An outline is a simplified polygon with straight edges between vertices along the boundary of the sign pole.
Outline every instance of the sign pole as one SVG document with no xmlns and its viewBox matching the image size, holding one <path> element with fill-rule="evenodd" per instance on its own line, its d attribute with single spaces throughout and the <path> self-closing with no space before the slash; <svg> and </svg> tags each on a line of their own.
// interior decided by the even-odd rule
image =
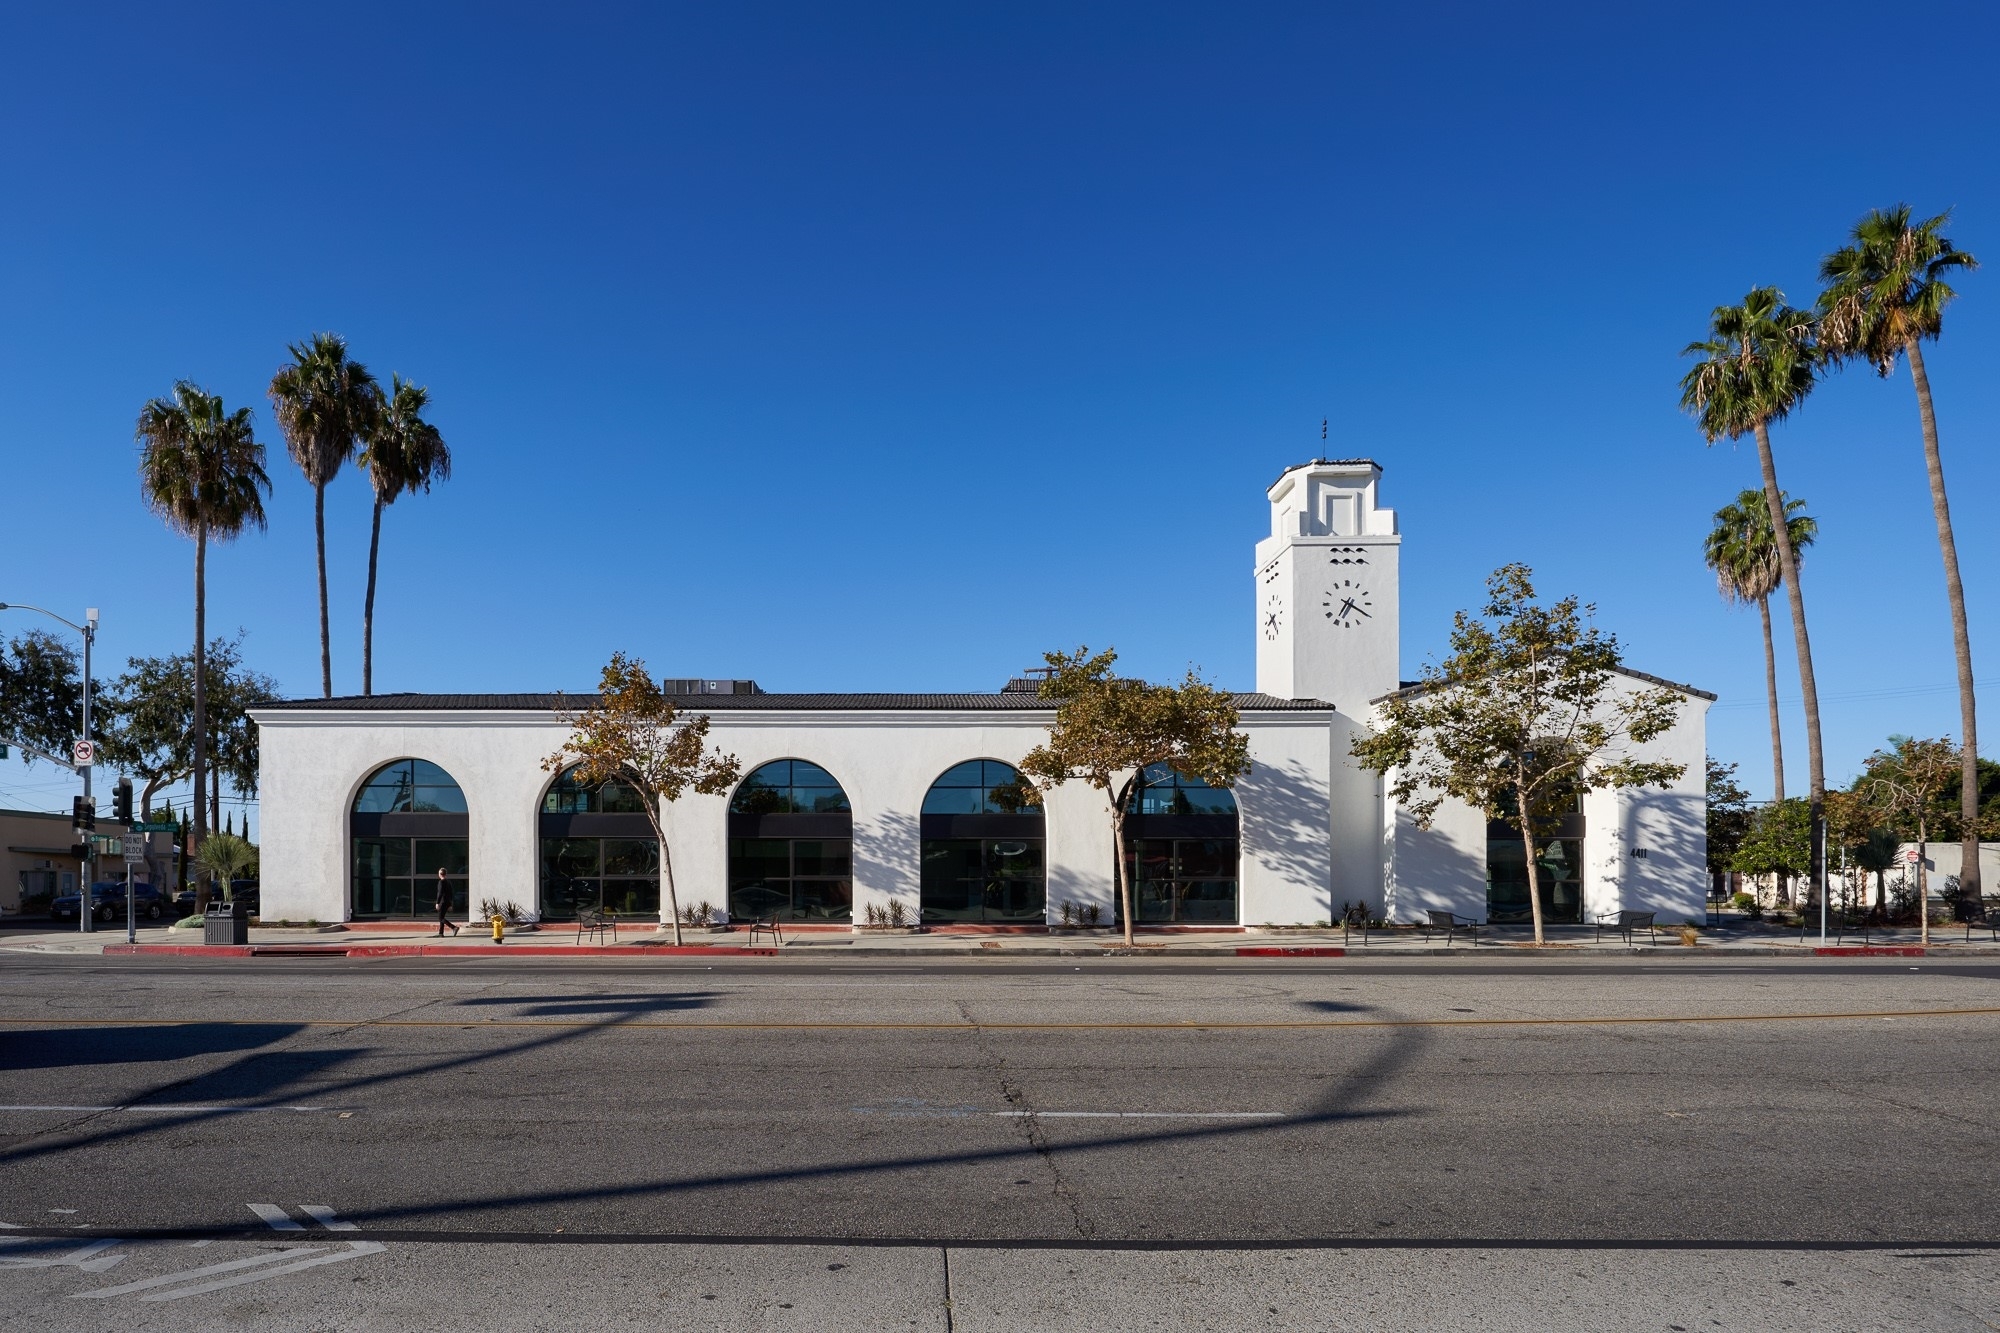
<svg viewBox="0 0 2000 1333">
<path fill-rule="evenodd" d="M 136 943 L 136 927 L 133 885 L 133 862 L 128 854 L 125 861 L 127 944 Z"/>
</svg>

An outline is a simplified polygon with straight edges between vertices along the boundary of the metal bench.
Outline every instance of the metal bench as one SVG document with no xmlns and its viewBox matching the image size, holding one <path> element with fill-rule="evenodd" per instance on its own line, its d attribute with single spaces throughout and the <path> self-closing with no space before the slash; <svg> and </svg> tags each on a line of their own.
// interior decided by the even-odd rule
<svg viewBox="0 0 2000 1333">
<path fill-rule="evenodd" d="M 1656 940 L 1655 911 L 1626 909 L 1614 913 L 1601 915 L 1596 919 L 1597 939 L 1601 942 L 1605 931 L 1610 930 L 1622 936 L 1627 944 L 1631 944 L 1633 933 L 1642 929 L 1648 932 L 1650 940 Z"/>
<path fill-rule="evenodd" d="M 600 943 L 607 934 L 614 944 L 617 940 L 617 923 L 615 915 L 593 908 L 582 908 L 578 910 L 576 943 L 583 943 L 587 937 Z"/>
<path fill-rule="evenodd" d="M 1957 922 L 1965 927 L 1964 941 L 1969 943 L 1971 934 L 1975 929 L 1987 929 L 1994 942 L 2000 942 L 2000 904 L 1992 904 L 1982 901 L 1975 903 L 1960 901 L 1954 907 Z"/>
<path fill-rule="evenodd" d="M 1447 945 L 1451 944 L 1457 932 L 1467 933 L 1476 945 L 1480 924 L 1449 911 L 1438 909 L 1429 909 L 1422 927 L 1426 944 L 1430 941 L 1432 931 L 1445 930 L 1447 938 Z"/>
<path fill-rule="evenodd" d="M 776 916 L 763 919 L 752 919 L 749 928 L 749 944 L 755 946 L 759 932 L 769 935 L 774 943 L 782 945 L 783 939 L 781 926 Z"/>
</svg>

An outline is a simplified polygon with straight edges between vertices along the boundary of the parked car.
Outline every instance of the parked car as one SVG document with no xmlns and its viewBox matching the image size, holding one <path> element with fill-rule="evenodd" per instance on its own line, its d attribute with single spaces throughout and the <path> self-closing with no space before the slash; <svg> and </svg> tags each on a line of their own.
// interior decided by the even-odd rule
<svg viewBox="0 0 2000 1333">
<path fill-rule="evenodd" d="M 231 883 L 226 899 L 245 902 L 248 913 L 255 916 L 259 911 L 259 886 L 257 881 L 239 880 Z M 187 917 L 195 911 L 196 895 L 193 890 L 183 890 L 174 897 L 173 906 L 177 917 Z M 211 891 L 211 902 L 225 900 Z"/>
<path fill-rule="evenodd" d="M 121 881 L 107 881 L 91 884 L 92 913 L 99 922 L 111 922 L 122 917 L 125 909 L 126 885 Z M 135 915 L 151 920 L 159 919 L 167 909 L 165 896 L 151 884 L 135 883 L 132 887 Z M 79 892 L 56 896 L 50 904 L 49 915 L 52 920 L 78 920 L 81 900 Z"/>
</svg>

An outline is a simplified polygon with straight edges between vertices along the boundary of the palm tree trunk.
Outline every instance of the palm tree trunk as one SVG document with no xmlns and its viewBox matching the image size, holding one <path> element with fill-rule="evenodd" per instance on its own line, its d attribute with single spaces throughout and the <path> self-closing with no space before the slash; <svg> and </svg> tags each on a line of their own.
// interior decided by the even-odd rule
<svg viewBox="0 0 2000 1333">
<path fill-rule="evenodd" d="M 1918 399 L 1927 472 L 1944 571 L 1953 635 L 1961 710 L 1962 763 L 1961 774 L 1961 898 L 1977 903 L 1982 897 L 1979 858 L 1979 789 L 1977 759 L 1976 701 L 1967 616 L 1926 368 L 1917 339 L 1911 338 L 1905 346 Z"/>
<path fill-rule="evenodd" d="M 315 516 L 320 632 L 322 655 L 323 697 L 332 698 L 331 681 L 330 636 L 324 519 L 324 483 L 315 483 Z"/>
<path fill-rule="evenodd" d="M 1780 714 L 1773 633 L 1767 595 L 1757 598 L 1762 624 L 1764 653 L 1766 669 L 1774 784 L 1773 795 L 1774 801 L 1781 802 L 1785 799 L 1785 787 Z"/>
<path fill-rule="evenodd" d="M 380 526 L 383 506 L 378 493 L 374 503 L 364 609 L 364 632 L 362 648 L 362 695 L 372 695 L 372 621 L 376 587 Z"/>
<path fill-rule="evenodd" d="M 193 652 L 192 802 L 188 851 L 190 859 L 198 852 L 205 833 L 207 812 L 205 807 L 207 754 L 205 631 L 205 561 L 207 538 L 206 524 L 197 522 L 197 550 L 195 568 L 195 640 Z M 196 880 L 196 912 L 202 912 L 207 906 L 207 881 L 198 876 Z"/>
<path fill-rule="evenodd" d="M 1797 557 L 1791 542 L 1766 423 L 1759 419 L 1754 426 L 1765 496 L 1789 601 L 1804 704 L 1808 748 L 1811 843 L 1809 870 L 1811 893 L 1824 892 L 1824 815 L 1825 783 L 1818 700 Z"/>
</svg>

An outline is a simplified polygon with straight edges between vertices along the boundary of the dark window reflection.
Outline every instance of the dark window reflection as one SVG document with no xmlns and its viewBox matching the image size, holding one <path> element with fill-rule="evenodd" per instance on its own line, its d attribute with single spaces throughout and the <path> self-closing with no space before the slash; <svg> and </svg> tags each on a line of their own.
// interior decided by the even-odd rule
<svg viewBox="0 0 2000 1333">
<path fill-rule="evenodd" d="M 787 759 L 764 764 L 749 775 L 739 787 L 730 805 L 731 812 L 739 814 L 850 813 L 850 807 L 844 790 L 827 770 L 807 761 Z"/>
<path fill-rule="evenodd" d="M 1537 839 L 1536 868 L 1545 922 L 1580 923 L 1583 919 L 1581 839 Z M 1495 922 L 1527 922 L 1532 920 L 1525 848 L 1519 836 L 1489 839 L 1487 846 L 1488 886 L 1488 920 Z"/>
<path fill-rule="evenodd" d="M 745 921 L 774 918 L 785 921 L 847 923 L 852 919 L 852 858 L 850 839 L 757 839 L 730 839 L 728 909 L 732 920 Z"/>
<path fill-rule="evenodd" d="M 1148 765 L 1128 797 L 1128 812 L 1146 815 L 1203 815 L 1234 816 L 1237 812 L 1236 800 L 1230 790 L 1211 787 L 1199 779 L 1180 774 L 1167 765 Z"/>
<path fill-rule="evenodd" d="M 585 838 L 548 838 L 541 841 L 540 914 L 546 920 L 573 920 L 581 909 L 601 910 L 624 916 L 659 917 L 661 897 L 658 843 L 651 839 Z"/>
<path fill-rule="evenodd" d="M 351 902 L 354 919 L 417 919 L 436 916 L 437 869 L 444 868 L 452 896 L 451 914 L 461 919 L 467 917 L 469 897 L 467 839 L 395 838 L 354 838 L 352 850 Z"/>
<path fill-rule="evenodd" d="M 1127 871 L 1132 885 L 1137 923 L 1182 924 L 1236 924 L 1238 920 L 1238 861 L 1241 846 L 1237 839 L 1133 839 L 1128 842 Z M 1122 919 L 1122 896 L 1114 911 Z"/>
<path fill-rule="evenodd" d="M 453 779 L 437 765 L 421 759 L 405 759 L 389 764 L 370 776 L 357 795 L 354 805 L 356 813 L 466 813 L 467 806 L 463 793 Z"/>
</svg>

